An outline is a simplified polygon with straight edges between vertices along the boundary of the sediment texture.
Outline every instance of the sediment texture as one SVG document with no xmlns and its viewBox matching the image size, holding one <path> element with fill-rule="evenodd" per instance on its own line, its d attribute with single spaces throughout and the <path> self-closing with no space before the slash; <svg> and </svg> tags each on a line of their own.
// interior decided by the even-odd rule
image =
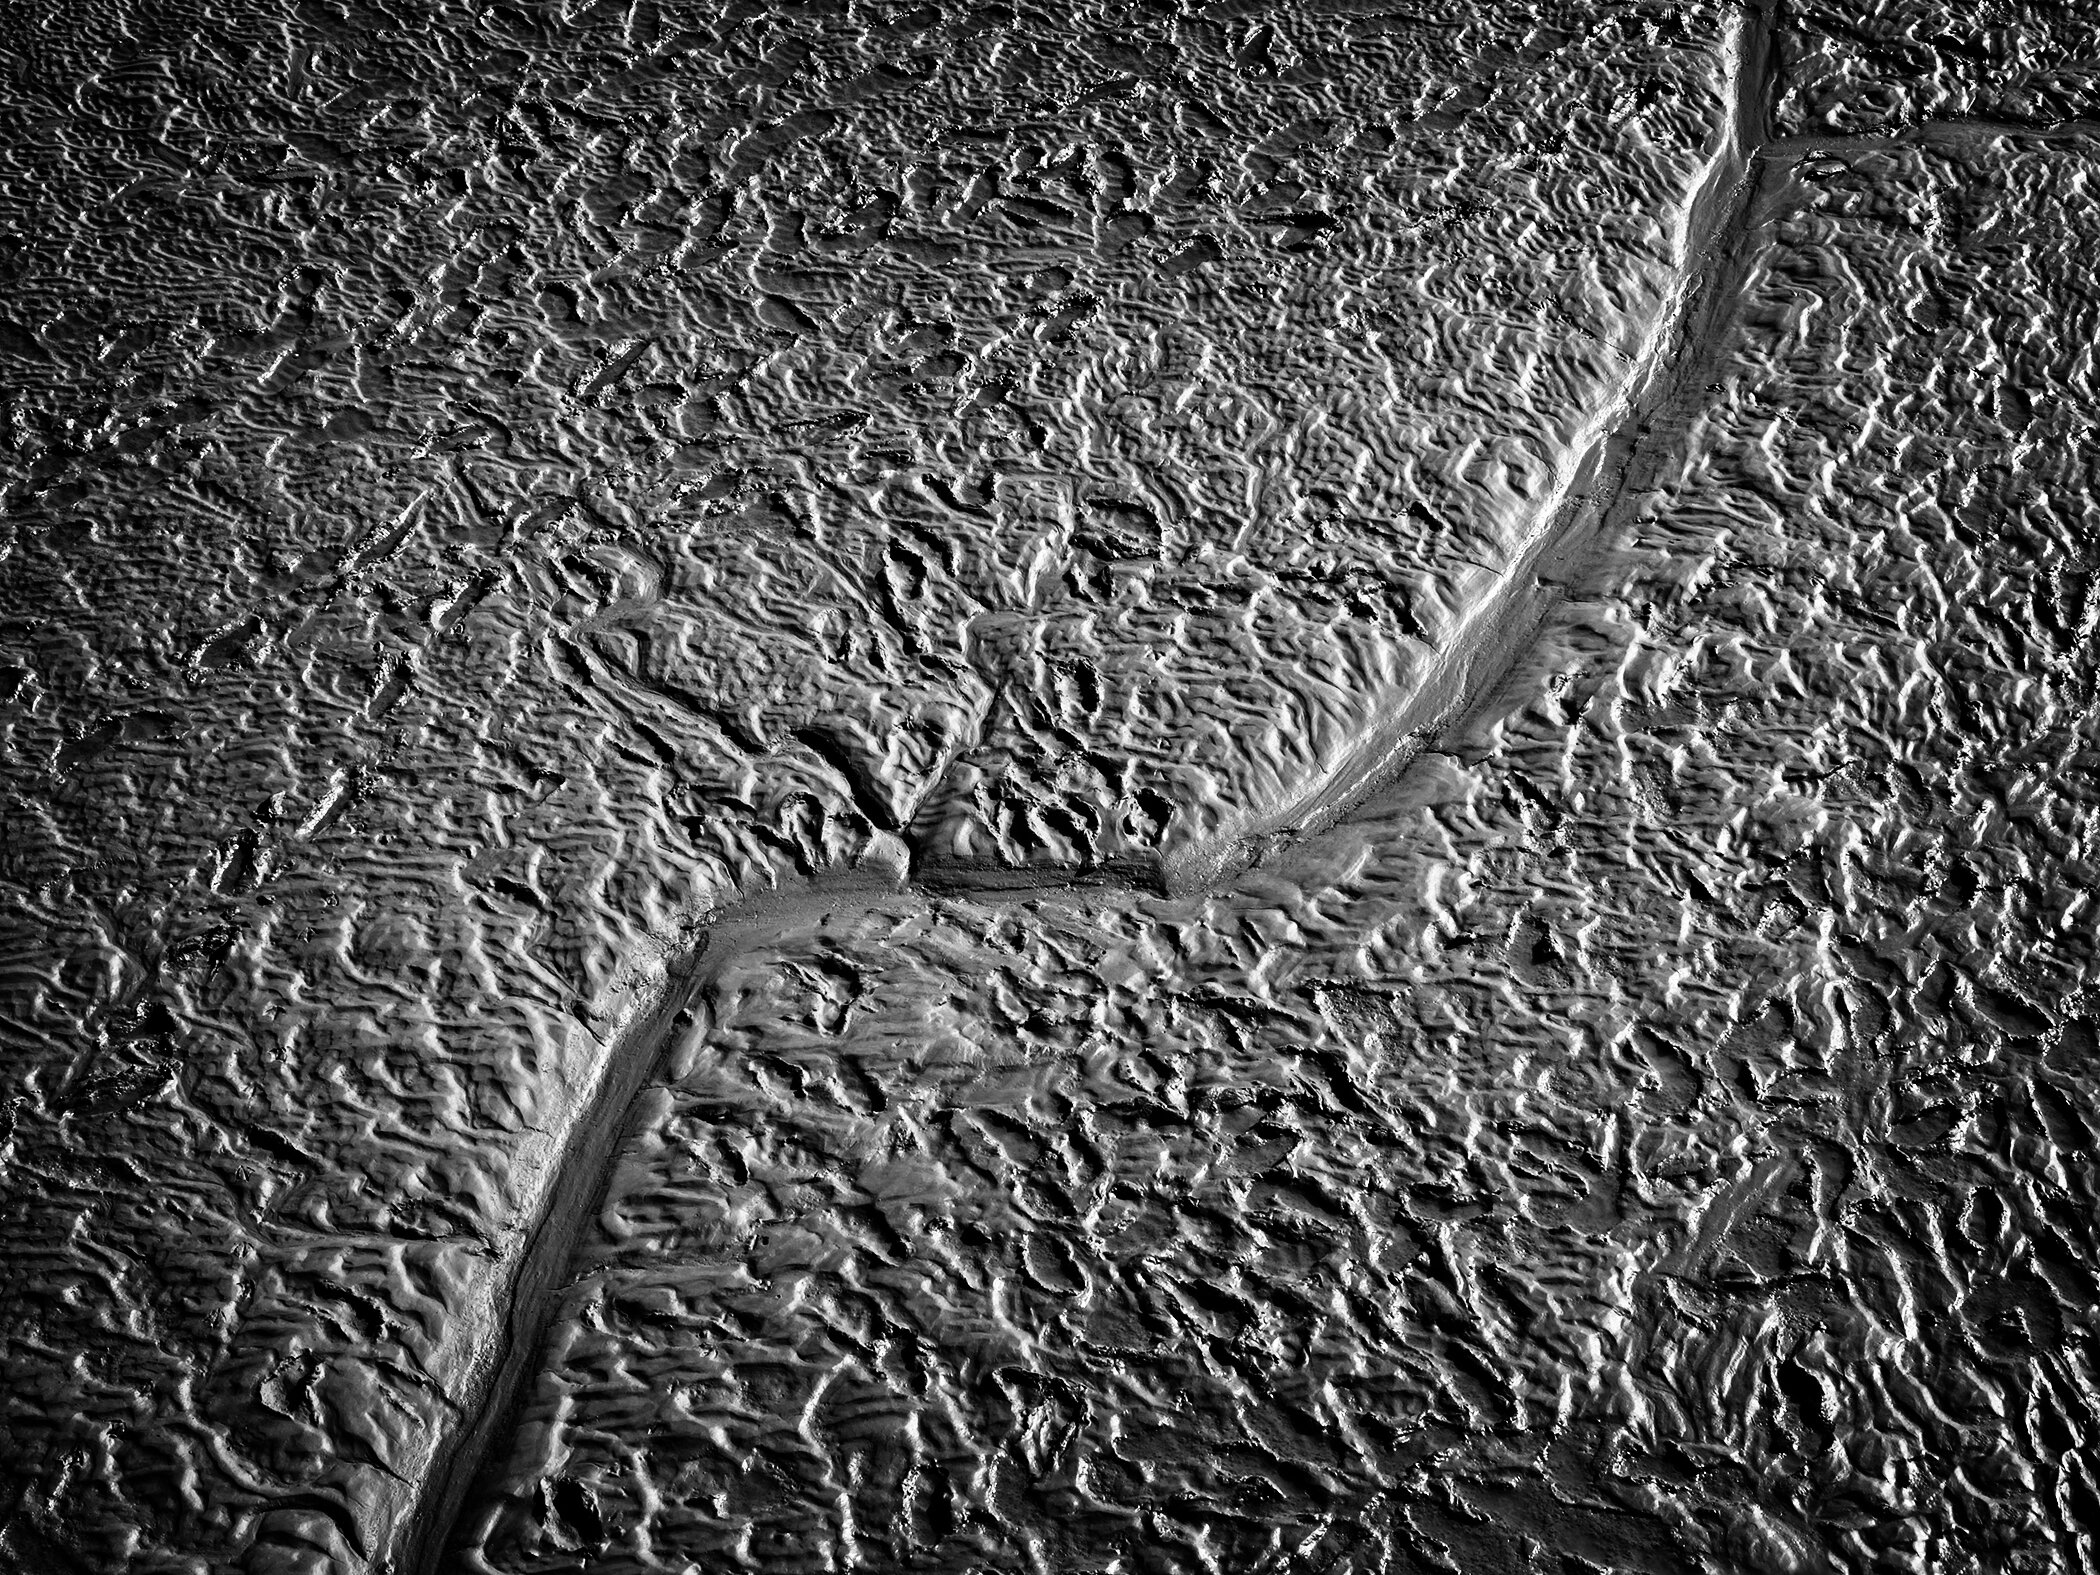
<svg viewBox="0 0 2100 1575">
<path fill-rule="evenodd" d="M 1453 19 L 1371 7 L 686 7 L 97 7 L 36 25 L 1 96 L 23 133 L 0 153 L 6 454 L 0 597 L 6 1087 L 0 1098 L 1 1563 L 26 1570 L 2086 1570 L 2097 1556 L 2091 749 L 2094 413 L 2089 25 L 2070 12 L 1505 4 Z"/>
<path fill-rule="evenodd" d="M 1992 5 L 1958 5 L 1939 0 L 1871 0 L 1865 4 L 1799 0 L 1782 11 L 1781 45 L 1787 73 L 1777 121 L 1788 130 L 1825 133 L 1889 133 L 1935 121 L 1981 120 L 2044 127 L 2091 117 L 2100 106 L 2100 16 L 2073 0 L 2028 0 Z"/>
<path fill-rule="evenodd" d="M 2089 338 L 2031 326 L 2082 320 L 2068 258 L 2090 235 L 2077 163 L 2005 138 L 1972 150 L 1768 164 L 1764 233 L 1719 383 L 1642 510 L 1485 728 L 1314 848 L 1203 902 L 953 903 L 809 914 L 719 975 L 662 1091 L 647 1098 L 478 1543 L 496 1569 L 566 1569 L 584 1552 L 639 1569 L 2066 1569 L 2084 1567 L 2095 1522 L 2091 942 L 2079 919 L 2092 876 L 2090 538 L 2075 511 L 2092 460 Z M 1917 216 L 1960 203 L 1969 233 L 1936 241 Z"/>
</svg>

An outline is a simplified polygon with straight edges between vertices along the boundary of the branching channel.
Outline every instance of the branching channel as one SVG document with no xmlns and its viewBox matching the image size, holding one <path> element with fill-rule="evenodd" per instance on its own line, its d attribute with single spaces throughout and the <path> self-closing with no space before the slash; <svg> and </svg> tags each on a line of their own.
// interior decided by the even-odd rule
<svg viewBox="0 0 2100 1575">
<path fill-rule="evenodd" d="M 1367 729 L 1346 755 L 1284 807 L 1149 868 L 1106 867 L 1046 883 L 1003 866 L 942 867 L 920 879 L 853 868 L 794 890 L 770 890 L 712 914 L 697 943 L 672 967 L 656 998 L 608 1050 L 603 1078 L 574 1121 L 502 1292 L 507 1315 L 477 1359 L 456 1435 L 440 1441 L 431 1470 L 395 1538 L 392 1568 L 406 1575 L 441 1575 L 453 1550 L 463 1513 L 512 1429 L 586 1226 L 599 1210 L 643 1093 L 664 1075 L 664 1063 L 720 967 L 758 938 L 818 913 L 863 911 L 900 898 L 959 899 L 1006 905 L 1084 898 L 1089 891 L 1155 898 L 1201 896 L 1303 840 L 1319 836 L 1402 775 L 1415 760 L 1493 703 L 1567 587 L 1578 584 L 1599 543 L 1622 530 L 1680 444 L 1722 356 L 1738 300 L 1758 255 L 1767 187 L 1763 176 L 1773 84 L 1771 20 L 1762 8 L 1738 18 L 1728 48 L 1733 103 L 1686 224 L 1683 272 L 1667 299 L 1646 360 L 1565 479 L 1561 499 L 1456 629 L 1428 680 Z"/>
</svg>

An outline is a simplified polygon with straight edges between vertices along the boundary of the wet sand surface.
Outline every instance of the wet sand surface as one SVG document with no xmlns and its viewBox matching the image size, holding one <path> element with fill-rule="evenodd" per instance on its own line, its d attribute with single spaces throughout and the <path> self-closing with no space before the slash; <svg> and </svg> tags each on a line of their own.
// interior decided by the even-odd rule
<svg viewBox="0 0 2100 1575">
<path fill-rule="evenodd" d="M 172 4 L 32 18 L 0 93 L 16 130 L 0 147 L 0 1406 L 0 1568 L 39 1571 L 1487 1572 L 2084 1571 L 2098 1560 L 2094 961 L 2096 389 L 2100 27 L 2066 6 L 1396 5 Z"/>
</svg>

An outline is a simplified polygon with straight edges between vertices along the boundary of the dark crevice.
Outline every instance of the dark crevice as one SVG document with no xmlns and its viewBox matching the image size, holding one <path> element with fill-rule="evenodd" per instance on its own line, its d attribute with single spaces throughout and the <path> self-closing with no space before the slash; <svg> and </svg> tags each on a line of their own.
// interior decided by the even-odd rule
<svg viewBox="0 0 2100 1575">
<path fill-rule="evenodd" d="M 853 865 L 799 887 L 769 890 L 723 905 L 706 918 L 697 937 L 664 972 L 651 1007 L 628 1024 L 603 1054 L 602 1080 L 581 1102 L 504 1292 L 508 1310 L 499 1339 L 474 1370 L 461 1409 L 469 1421 L 439 1446 L 435 1464 L 398 1540 L 392 1568 L 404 1575 L 439 1575 L 448 1568 L 467 1508 L 510 1438 L 587 1223 L 600 1211 L 645 1091 L 660 1081 L 717 968 L 765 939 L 828 914 L 867 912 L 886 902 L 977 900 L 1008 907 L 1115 893 L 1149 898 L 1201 896 L 1331 828 L 1494 702 L 1562 596 L 1581 582 L 1597 545 L 1623 529 L 1681 443 L 1726 350 L 1735 306 L 1756 262 L 1769 194 L 1764 172 L 1775 86 L 1771 7 L 1749 8 L 1737 25 L 1731 117 L 1706 184 L 1693 203 L 1682 285 L 1665 309 L 1675 315 L 1607 433 L 1587 453 L 1560 508 L 1533 534 L 1425 685 L 1367 731 L 1346 760 L 1284 813 L 1167 860 L 1117 861 L 1055 875 L 1001 865 L 914 860 L 895 872 Z"/>
<path fill-rule="evenodd" d="M 709 947 L 705 939 L 671 970 L 654 1007 L 607 1048 L 603 1080 L 571 1127 L 539 1213 L 527 1233 L 505 1296 L 507 1310 L 498 1342 L 471 1374 L 462 1408 L 469 1419 L 457 1436 L 441 1444 L 400 1545 L 398 1568 L 410 1571 L 439 1570 L 466 1500 L 516 1416 L 583 1231 L 607 1193 L 623 1135 L 640 1096 L 661 1070 L 663 1059 L 700 992 Z"/>
<path fill-rule="evenodd" d="M 1624 396 L 1616 419 L 1584 454 L 1559 506 L 1526 540 L 1418 687 L 1369 727 L 1344 759 L 1283 809 L 1201 847 L 1179 851 L 1168 862 L 1167 883 L 1176 894 L 1208 889 L 1326 830 L 1399 779 L 1414 761 L 1472 722 L 1497 696 L 1568 587 L 1581 583 L 1596 547 L 1619 530 L 1680 442 L 1723 353 L 1729 323 L 1757 252 L 1765 190 L 1763 159 L 1779 85 L 1771 7 L 1748 9 L 1737 26 L 1729 118 L 1712 169 L 1690 208 L 1682 283 L 1662 310 L 1673 318 Z"/>
<path fill-rule="evenodd" d="M 1587 458 L 1584 476 L 1552 528 L 1542 534 L 1538 549 L 1520 568 L 1520 585 L 1499 631 L 1504 640 L 1486 652 L 1472 682 L 1437 730 L 1442 740 L 1467 732 L 1499 706 L 1521 660 L 1533 650 L 1551 612 L 1587 583 L 1599 557 L 1632 528 L 1668 466 L 1682 453 L 1686 431 L 1704 406 L 1733 339 L 1743 293 L 1766 248 L 1766 231 L 1780 197 L 1767 160 L 1772 143 L 1770 125 L 1780 92 L 1773 5 L 1748 8 L 1741 26 L 1728 152 L 1694 206 L 1689 231 L 1700 238 L 1687 257 L 1685 290 L 1669 345 L 1627 403 L 1625 416 Z"/>
<path fill-rule="evenodd" d="M 1090 892 L 1161 895 L 1156 869 L 1108 867 L 1048 879 L 999 865 L 934 869 L 915 879 L 861 865 L 801 885 L 768 890 L 717 908 L 700 926 L 698 935 L 667 968 L 647 1011 L 628 1023 L 602 1054 L 603 1079 L 586 1097 L 546 1185 L 542 1206 L 524 1239 L 504 1300 L 508 1309 L 497 1344 L 474 1369 L 459 1411 L 469 1420 L 439 1453 L 399 1545 L 395 1569 L 432 1575 L 446 1568 L 461 1514 L 510 1437 L 586 1228 L 604 1203 L 620 1153 L 626 1152 L 642 1094 L 664 1080 L 669 1057 L 692 1026 L 718 968 L 766 940 L 833 913 L 856 915 L 886 903 L 930 899 L 985 900 L 1007 907 L 1081 900 Z"/>
<path fill-rule="evenodd" d="M 1164 868 L 1158 859 L 1131 858 L 1102 861 L 1069 871 L 1044 871 L 1000 865 L 981 865 L 932 859 L 914 862 L 909 887 L 928 896 L 995 901 L 1012 904 L 1095 891 L 1117 891 L 1161 898 L 1171 894 Z"/>
</svg>

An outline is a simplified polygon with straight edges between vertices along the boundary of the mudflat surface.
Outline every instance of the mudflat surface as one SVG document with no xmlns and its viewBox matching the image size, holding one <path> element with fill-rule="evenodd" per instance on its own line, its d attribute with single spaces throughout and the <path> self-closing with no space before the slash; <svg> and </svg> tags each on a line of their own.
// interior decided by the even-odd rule
<svg viewBox="0 0 2100 1575">
<path fill-rule="evenodd" d="M 0 96 L 0 415 L 0 1043 L 0 1566 L 29 1570 L 251 1571 L 2081 1571 L 2096 1555 L 2094 850 L 2094 27 L 2073 8 L 1491 5 L 1454 20 L 1400 6 L 682 6 L 99 6 L 32 25 Z"/>
</svg>

